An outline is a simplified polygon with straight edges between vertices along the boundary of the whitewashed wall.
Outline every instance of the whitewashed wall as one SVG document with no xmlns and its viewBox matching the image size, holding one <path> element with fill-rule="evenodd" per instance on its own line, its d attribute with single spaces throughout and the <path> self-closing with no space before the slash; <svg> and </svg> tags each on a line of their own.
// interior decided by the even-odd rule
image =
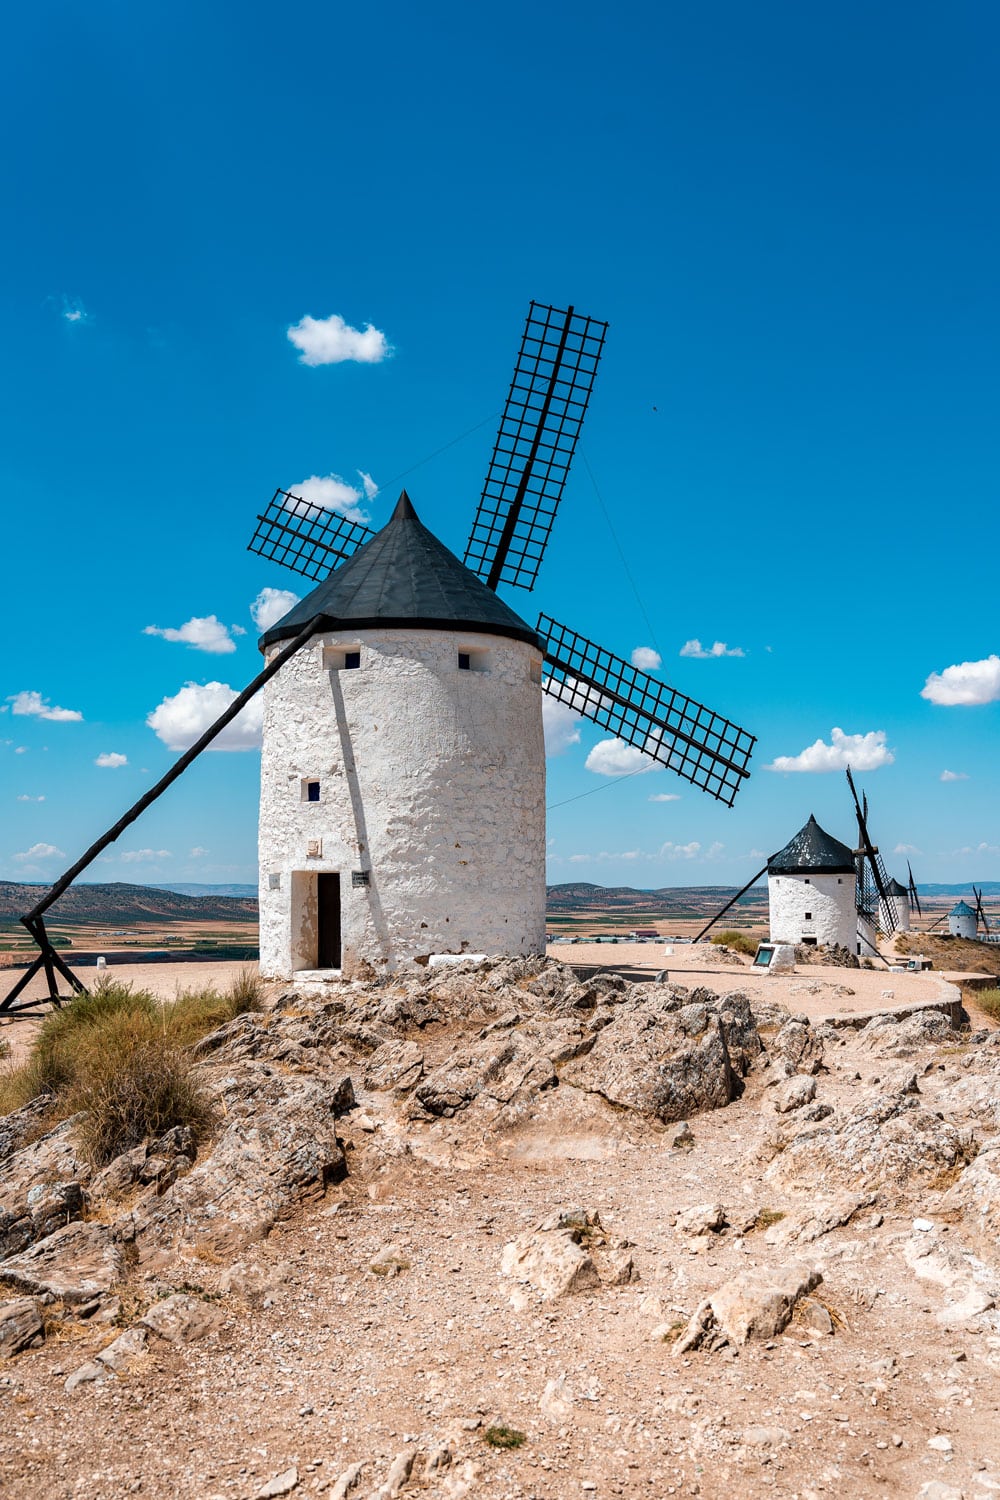
<svg viewBox="0 0 1000 1500">
<path fill-rule="evenodd" d="M 836 875 L 819 872 L 806 877 L 799 875 L 768 875 L 770 939 L 775 942 L 801 943 L 804 938 L 815 938 L 819 945 L 841 944 L 852 953 L 856 952 L 857 936 L 855 901 L 855 878 L 853 874 Z"/>
<path fill-rule="evenodd" d="M 977 933 L 977 922 L 975 913 L 968 915 L 949 915 L 948 924 L 950 934 L 964 938 L 975 938 Z"/>
<path fill-rule="evenodd" d="M 414 957 L 441 952 L 537 953 L 545 950 L 545 768 L 540 685 L 541 653 L 524 643 L 474 632 L 388 629 L 316 636 L 264 689 L 264 726 L 259 832 L 261 973 L 282 979 L 315 964 L 316 912 L 310 875 L 328 871 L 341 875 L 343 970 L 348 974 L 393 967 Z M 323 666 L 323 648 L 360 649 L 361 668 L 336 671 Z M 487 671 L 458 670 L 458 650 L 486 653 Z M 304 779 L 320 780 L 320 802 L 302 801 Z M 370 887 L 352 887 L 351 871 L 370 869 Z M 322 854 L 309 856 L 309 843 L 319 840 Z"/>
</svg>

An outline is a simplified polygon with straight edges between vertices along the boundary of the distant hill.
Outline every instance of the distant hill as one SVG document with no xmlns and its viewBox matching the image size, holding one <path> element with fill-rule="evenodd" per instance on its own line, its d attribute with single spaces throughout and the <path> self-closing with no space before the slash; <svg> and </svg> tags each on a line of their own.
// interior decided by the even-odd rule
<svg viewBox="0 0 1000 1500">
<path fill-rule="evenodd" d="M 626 887 L 607 887 L 585 882 L 575 882 L 548 886 L 547 891 L 547 905 L 550 915 L 598 910 L 609 912 L 662 912 L 664 916 L 697 915 L 713 912 L 735 895 L 739 886 L 697 886 L 674 888 L 641 889 Z M 766 899 L 766 886 L 753 886 L 743 900 L 749 905 Z"/>
<path fill-rule="evenodd" d="M 136 922 L 209 921 L 257 921 L 258 911 L 256 898 L 219 895 L 195 896 L 160 888 L 122 883 L 73 885 L 51 909 L 50 919 L 123 925 Z M 0 922 L 16 919 L 39 901 L 48 891 L 48 886 L 0 881 Z"/>
<path fill-rule="evenodd" d="M 256 884 L 243 883 L 223 884 L 182 883 L 163 884 L 159 889 L 185 895 L 201 897 L 228 897 L 251 900 L 256 904 L 258 897 L 258 888 Z"/>
</svg>

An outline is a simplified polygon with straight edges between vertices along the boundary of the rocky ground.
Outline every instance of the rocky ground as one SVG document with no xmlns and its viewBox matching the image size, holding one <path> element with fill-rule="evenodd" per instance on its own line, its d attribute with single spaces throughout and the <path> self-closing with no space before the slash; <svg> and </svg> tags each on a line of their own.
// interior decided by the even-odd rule
<svg viewBox="0 0 1000 1500">
<path fill-rule="evenodd" d="M 216 1107 L 217 1130 L 198 1154 L 181 1130 L 91 1172 L 77 1154 L 72 1120 L 43 1136 L 32 1108 L 0 1123 L 0 1495 L 18 1497 L 357 1497 L 733 1496 L 897 1496 L 978 1500 L 1000 1493 L 1000 1259 L 1000 1032 L 955 1030 L 938 1011 L 844 1027 L 793 1019 L 772 1000 L 739 993 L 740 972 L 715 976 L 712 990 L 602 978 L 580 984 L 568 969 L 540 960 L 401 975 L 379 986 L 335 984 L 309 994 L 276 991 L 264 1013 L 240 1017 L 200 1044 L 199 1074 Z"/>
</svg>

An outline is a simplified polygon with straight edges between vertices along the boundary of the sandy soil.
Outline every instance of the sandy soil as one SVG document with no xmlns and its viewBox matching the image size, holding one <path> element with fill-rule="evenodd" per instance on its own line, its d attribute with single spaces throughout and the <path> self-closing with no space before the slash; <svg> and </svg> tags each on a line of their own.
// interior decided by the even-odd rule
<svg viewBox="0 0 1000 1500">
<path fill-rule="evenodd" d="M 407 1122 L 387 1095 L 366 1096 L 356 1075 L 361 1108 L 343 1120 L 351 1175 L 245 1255 L 265 1287 L 257 1298 L 218 1297 L 220 1265 L 191 1255 L 184 1282 L 224 1314 L 220 1331 L 185 1348 L 159 1344 L 118 1379 L 65 1392 L 65 1377 L 118 1331 L 92 1328 L 15 1361 L 0 1373 L 0 1493 L 12 1500 L 115 1500 L 132 1492 L 160 1500 L 254 1500 L 273 1477 L 294 1468 L 296 1495 L 335 1493 L 335 1479 L 353 1462 L 364 1464 L 356 1500 L 386 1500 L 382 1485 L 396 1454 L 452 1444 L 449 1468 L 401 1490 L 451 1500 L 553 1500 L 687 1496 L 737 1500 L 866 1500 L 870 1497 L 987 1500 L 1000 1489 L 1000 1338 L 978 1329 L 941 1327 L 942 1291 L 915 1278 L 902 1256 L 917 1215 L 931 1214 L 945 1240 L 961 1238 L 930 1191 L 871 1210 L 798 1253 L 823 1267 L 822 1300 L 836 1318 L 833 1338 L 795 1322 L 779 1340 L 677 1359 L 652 1328 L 688 1316 L 707 1293 L 741 1270 L 781 1258 L 760 1233 L 724 1231 L 695 1246 L 673 1225 L 677 1210 L 709 1200 L 725 1204 L 731 1223 L 753 1212 L 801 1209 L 767 1184 L 751 1150 L 769 1106 L 761 1079 L 730 1107 L 696 1118 L 692 1150 L 673 1149 L 673 1132 L 603 1108 L 566 1088 L 544 1093 L 519 1130 L 487 1144 L 455 1121 Z M 544 1303 L 501 1275 L 501 1248 L 549 1214 L 576 1205 L 598 1210 L 608 1232 L 632 1242 L 641 1281 Z M 829 1051 L 818 1097 L 848 1110 L 876 1086 L 887 1068 L 847 1030 Z M 962 1074 L 965 1048 L 953 1047 L 917 1060 L 925 1106 Z M 521 1449 L 499 1453 L 484 1442 L 484 1429 L 500 1422 L 525 1434 Z M 372 1261 L 389 1243 L 399 1247 L 402 1270 L 391 1278 L 371 1274 Z M 800 1009 L 793 978 L 769 983 L 769 997 Z"/>
</svg>

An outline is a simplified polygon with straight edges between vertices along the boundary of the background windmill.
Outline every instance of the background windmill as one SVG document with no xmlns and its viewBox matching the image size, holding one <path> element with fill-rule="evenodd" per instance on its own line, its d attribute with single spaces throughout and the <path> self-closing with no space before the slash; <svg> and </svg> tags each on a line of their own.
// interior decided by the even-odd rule
<svg viewBox="0 0 1000 1500">
<path fill-rule="evenodd" d="M 494 593 L 502 583 L 530 591 L 534 587 L 563 493 L 603 349 L 608 325 L 575 312 L 532 302 L 465 556 L 466 566 Z M 544 691 L 730 807 L 745 778 L 756 738 L 723 716 L 671 688 L 551 617 L 540 613 L 535 631 L 543 652 L 545 670 L 540 685 Z M 0 1013 L 34 1011 L 41 1003 L 59 1003 L 59 976 L 78 992 L 83 986 L 48 939 L 44 914 L 82 872 L 176 780 L 239 712 L 325 626 L 320 613 L 282 632 L 280 649 L 272 650 L 264 668 L 230 706 L 152 787 L 54 883 L 43 899 L 20 919 L 39 946 L 38 957 L 0 1004 Z M 325 579 L 377 534 L 367 527 L 279 489 L 258 519 L 249 550 L 315 580 Z M 45 972 L 48 990 L 46 1002 L 22 999 L 26 985 L 39 969 Z"/>
<path fill-rule="evenodd" d="M 981 923 L 984 935 L 988 936 L 990 932 L 990 925 L 983 905 L 981 889 L 973 886 L 973 891 L 976 903 L 975 909 L 976 913 L 977 929 L 977 935 Z"/>
</svg>

